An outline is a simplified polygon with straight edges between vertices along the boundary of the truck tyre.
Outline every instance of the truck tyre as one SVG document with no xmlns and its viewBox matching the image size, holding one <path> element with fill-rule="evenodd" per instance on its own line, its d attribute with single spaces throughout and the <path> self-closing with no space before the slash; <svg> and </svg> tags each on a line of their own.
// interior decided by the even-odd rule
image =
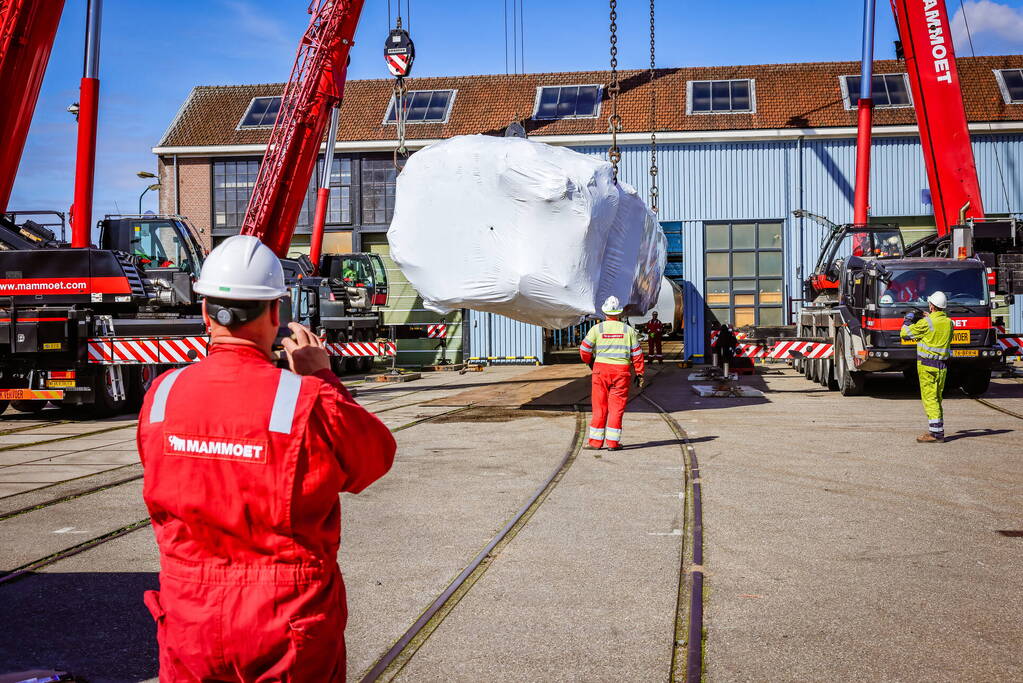
<svg viewBox="0 0 1023 683">
<path fill-rule="evenodd" d="M 919 379 L 915 363 L 908 367 L 903 369 L 902 373 L 905 380 L 908 384 L 915 385 L 919 384 Z"/>
<path fill-rule="evenodd" d="M 809 380 L 812 379 L 812 367 L 813 361 L 810 359 L 804 358 L 803 363 L 803 374 L 805 378 Z"/>
<path fill-rule="evenodd" d="M 126 372 L 126 376 L 131 374 L 131 380 L 126 388 L 127 398 L 126 408 L 133 411 L 140 411 L 145 395 L 149 390 L 156 378 L 172 367 L 168 365 L 139 365 Z"/>
<path fill-rule="evenodd" d="M 854 371 L 849 368 L 846 358 L 844 347 L 844 343 L 835 344 L 836 377 L 837 376 L 838 389 L 843 396 L 857 396 L 863 393 L 865 382 L 865 378 L 863 373 Z"/>
<path fill-rule="evenodd" d="M 0 401 L 0 415 L 2 415 L 6 410 L 9 405 L 9 401 Z"/>
<path fill-rule="evenodd" d="M 839 383 L 837 379 L 836 365 L 833 358 L 826 359 L 826 379 L 825 386 L 830 391 L 837 391 L 839 388 Z"/>
<path fill-rule="evenodd" d="M 796 372 L 801 373 L 803 372 L 803 367 L 804 361 L 800 358 L 794 358 L 793 361 L 793 368 Z"/>
<path fill-rule="evenodd" d="M 94 376 L 92 384 L 93 392 L 93 402 L 89 409 L 93 417 L 99 418 L 116 416 L 126 411 L 128 407 L 128 398 L 115 400 L 108 379 L 108 373 L 104 367 Z M 122 376 L 125 383 L 125 393 L 129 398 L 132 393 L 132 386 L 133 372 L 122 372 Z"/>
<path fill-rule="evenodd" d="M 991 378 L 991 371 L 989 368 L 973 372 L 969 372 L 963 375 L 960 379 L 959 385 L 967 396 L 974 398 L 981 396 L 988 390 Z"/>
<path fill-rule="evenodd" d="M 34 414 L 41 412 L 47 406 L 47 401 L 43 400 L 20 400 L 11 402 L 11 407 L 23 413 Z"/>
</svg>

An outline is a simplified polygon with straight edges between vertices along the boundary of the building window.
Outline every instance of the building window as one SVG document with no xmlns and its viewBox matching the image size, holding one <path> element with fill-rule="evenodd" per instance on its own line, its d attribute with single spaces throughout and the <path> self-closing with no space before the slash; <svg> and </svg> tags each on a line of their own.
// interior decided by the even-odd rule
<svg viewBox="0 0 1023 683">
<path fill-rule="evenodd" d="M 268 127 L 273 126 L 275 122 L 280 109 L 282 99 L 279 95 L 275 97 L 261 97 L 253 98 L 250 104 L 238 127 L 243 128 Z"/>
<path fill-rule="evenodd" d="M 397 173 L 392 159 L 388 158 L 373 159 L 362 160 L 362 171 L 361 175 L 362 189 L 362 224 L 372 225 L 389 224 L 393 214 L 395 197 L 395 188 Z"/>
<path fill-rule="evenodd" d="M 885 74 L 872 76 L 873 103 L 876 108 L 887 108 L 908 107 L 912 106 L 906 74 Z M 858 106 L 862 76 L 850 76 L 842 76 L 846 109 L 854 109 Z"/>
<path fill-rule="evenodd" d="M 213 165 L 213 228 L 216 233 L 221 234 L 236 232 L 241 227 L 255 182 L 260 162 L 260 159 L 239 159 L 237 160 L 214 160 Z"/>
<path fill-rule="evenodd" d="M 407 123 L 446 123 L 450 115 L 451 110 L 457 91 L 451 90 L 438 90 L 434 91 L 413 91 L 406 93 L 404 100 Z M 396 121 L 395 98 L 392 95 L 384 122 L 393 125 Z"/>
<path fill-rule="evenodd" d="M 1023 104 L 1023 70 L 1019 69 L 1009 69 L 1005 70 L 996 70 L 995 72 L 1004 100 L 1007 104 Z"/>
<path fill-rule="evenodd" d="M 689 81 L 688 86 L 688 97 L 687 114 L 738 113 L 755 113 L 755 82 L 751 80 L 742 80 L 710 81 Z"/>
<path fill-rule="evenodd" d="M 330 191 L 328 203 L 328 210 L 325 222 L 328 225 L 350 225 L 352 221 L 352 174 L 353 160 L 348 157 L 334 157 L 330 182 Z M 301 210 L 297 224 L 300 227 L 311 227 L 315 214 L 316 197 L 320 175 L 325 161 L 322 157 L 318 160 L 315 174 L 311 181 L 309 189 Z"/>
<path fill-rule="evenodd" d="M 236 233 L 242 226 L 259 168 L 260 158 L 217 160 L 213 161 L 213 226 L 215 234 L 223 236 Z M 331 179 L 331 191 L 328 207 L 327 224 L 339 225 L 352 224 L 353 189 L 353 160 L 346 157 L 335 157 Z M 322 157 L 318 162 L 316 175 L 312 178 L 297 221 L 297 229 L 308 229 L 313 223 L 319 174 L 323 163 Z"/>
<path fill-rule="evenodd" d="M 600 85 L 576 85 L 572 86 L 557 86 L 537 88 L 533 119 L 550 120 L 572 118 L 594 118 L 598 116 L 602 89 Z"/>
<path fill-rule="evenodd" d="M 728 323 L 740 327 L 750 325 L 781 325 L 783 321 L 783 263 L 782 240 L 783 223 L 777 222 L 746 222 L 742 223 L 710 223 L 705 225 L 705 300 L 712 316 L 722 323 Z"/>
</svg>

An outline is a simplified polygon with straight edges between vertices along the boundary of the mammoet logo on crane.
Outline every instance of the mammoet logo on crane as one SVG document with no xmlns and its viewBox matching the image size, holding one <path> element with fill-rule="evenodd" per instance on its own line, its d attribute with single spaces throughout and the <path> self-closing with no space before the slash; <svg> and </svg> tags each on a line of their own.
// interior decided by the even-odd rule
<svg viewBox="0 0 1023 683">
<path fill-rule="evenodd" d="M 200 458 L 225 460 L 239 462 L 265 464 L 267 460 L 267 442 L 251 439 L 167 434 L 167 442 L 165 446 L 165 455 L 182 456 Z"/>
<path fill-rule="evenodd" d="M 951 84 L 953 80 L 953 75 L 950 69 L 950 51 L 947 43 L 949 35 L 949 23 L 947 19 L 947 9 L 943 0 L 923 0 L 924 11 L 931 45 L 931 56 L 937 81 Z"/>
</svg>

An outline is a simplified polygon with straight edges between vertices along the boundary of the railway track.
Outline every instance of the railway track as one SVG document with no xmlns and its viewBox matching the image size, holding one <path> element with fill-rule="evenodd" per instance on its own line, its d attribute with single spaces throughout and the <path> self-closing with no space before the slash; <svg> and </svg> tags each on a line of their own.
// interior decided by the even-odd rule
<svg viewBox="0 0 1023 683">
<path fill-rule="evenodd" d="M 402 636 L 387 650 L 361 678 L 362 683 L 370 683 L 381 680 L 391 680 L 399 673 L 462 598 L 483 575 L 498 554 L 507 546 L 543 503 L 574 462 L 581 450 L 586 426 L 584 413 L 576 407 L 575 429 L 571 443 L 551 475 L 539 486 L 525 503 L 492 538 L 489 542 L 427 608 Z"/>
<path fill-rule="evenodd" d="M 96 536 L 82 542 L 14 568 L 0 576 L 0 585 L 11 583 L 35 571 L 138 530 L 149 526 L 151 520 L 147 517 Z M 140 473 L 119 480 L 15 510 L 0 515 L 0 522 L 22 515 L 105 491 L 140 479 L 144 476 Z M 469 410 L 473 406 L 465 406 L 419 418 L 390 429 L 393 434 L 429 422 Z M 402 407 L 409 407 L 418 404 L 407 404 L 387 409 L 392 410 Z"/>
<path fill-rule="evenodd" d="M 392 646 L 388 649 L 360 679 L 362 683 L 393 680 L 402 670 L 461 600 L 481 578 L 498 555 L 508 546 L 569 470 L 581 451 L 586 431 L 585 414 L 576 406 L 576 429 L 571 443 L 555 469 L 525 503 Z M 641 398 L 654 407 L 676 437 L 682 452 L 685 476 L 686 503 L 682 550 L 680 555 L 678 593 L 675 612 L 671 666 L 669 681 L 700 681 L 702 676 L 703 612 L 702 497 L 698 463 L 694 449 L 681 425 L 663 408 L 652 399 L 640 393 Z"/>
</svg>

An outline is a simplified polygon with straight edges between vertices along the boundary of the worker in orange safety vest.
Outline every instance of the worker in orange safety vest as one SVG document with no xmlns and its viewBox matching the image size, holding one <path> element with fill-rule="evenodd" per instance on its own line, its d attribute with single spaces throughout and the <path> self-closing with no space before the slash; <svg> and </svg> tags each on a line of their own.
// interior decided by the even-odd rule
<svg viewBox="0 0 1023 683">
<path fill-rule="evenodd" d="M 648 354 L 651 362 L 657 361 L 663 364 L 663 356 L 662 345 L 665 327 L 664 323 L 659 320 L 657 311 L 651 312 L 651 320 L 645 323 L 644 327 L 648 337 Z"/>
<path fill-rule="evenodd" d="M 212 336 L 206 360 L 161 375 L 146 395 L 138 423 L 138 447 L 144 470 L 143 497 L 150 514 L 161 558 L 160 591 L 148 591 L 143 598 L 157 624 L 160 681 L 344 681 L 346 673 L 344 634 L 347 616 L 344 582 L 337 563 L 341 523 L 340 492 L 358 493 L 389 471 L 396 450 L 394 437 L 378 419 L 356 403 L 331 370 L 323 343 L 303 325 L 289 323 L 293 336 L 282 341 L 290 370 L 277 368 L 271 352 L 280 326 L 279 300 L 286 292 L 280 260 L 254 236 L 231 236 L 206 259 L 194 291 L 204 295 L 203 316 Z"/>
<path fill-rule="evenodd" d="M 586 450 L 598 450 L 606 444 L 609 451 L 617 451 L 623 449 L 621 441 L 624 411 L 627 403 L 631 370 L 635 369 L 637 386 L 643 387 L 644 381 L 644 359 L 637 332 L 630 326 L 620 320 L 623 310 L 617 297 L 609 295 L 602 307 L 606 320 L 593 326 L 580 346 L 580 356 L 593 369 L 591 389 L 592 418 Z"/>
</svg>

